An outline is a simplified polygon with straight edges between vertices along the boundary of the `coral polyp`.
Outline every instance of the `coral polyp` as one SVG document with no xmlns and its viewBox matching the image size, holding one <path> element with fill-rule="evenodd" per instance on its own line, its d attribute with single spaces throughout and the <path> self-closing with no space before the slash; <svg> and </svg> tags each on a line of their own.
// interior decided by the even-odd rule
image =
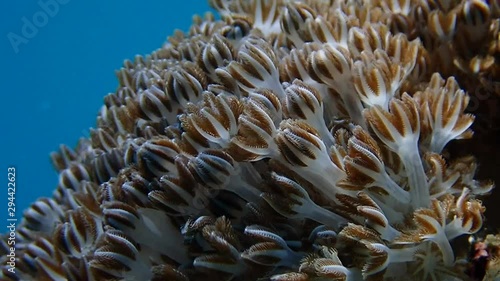
<svg viewBox="0 0 500 281">
<path fill-rule="evenodd" d="M 468 257 L 469 237 L 483 229 L 485 208 L 480 200 L 494 188 L 493 182 L 475 180 L 478 161 L 472 156 L 455 155 L 448 143 L 473 138 L 474 113 L 467 110 L 474 84 L 490 89 L 499 82 L 500 8 L 498 1 L 464 0 L 303 0 L 210 0 L 222 19 L 217 21 L 214 16 L 196 17 L 188 33 L 176 32 L 159 50 L 126 62 L 117 72 L 118 88 L 106 97 L 89 138 L 82 138 L 75 149 L 63 145 L 51 156 L 60 180 L 52 197 L 39 199 L 26 211 L 19 229 L 15 272 L 3 267 L 1 280 L 298 280 L 469 280 L 472 276 L 473 259 Z M 10 247 L 2 240 L 0 250 L 4 255 Z M 492 276 L 496 260 L 492 260 L 487 276 Z"/>
</svg>

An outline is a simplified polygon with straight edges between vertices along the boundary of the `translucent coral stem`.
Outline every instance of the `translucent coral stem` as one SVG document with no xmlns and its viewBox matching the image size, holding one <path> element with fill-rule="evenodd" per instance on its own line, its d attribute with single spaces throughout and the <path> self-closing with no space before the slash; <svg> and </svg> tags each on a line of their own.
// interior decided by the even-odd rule
<svg viewBox="0 0 500 281">
<path fill-rule="evenodd" d="M 319 206 L 313 202 L 310 201 L 300 207 L 300 213 L 305 217 L 313 220 L 335 229 L 335 230 L 339 230 L 343 226 L 347 224 L 347 220 L 339 215 L 332 212 L 324 208 Z"/>
<path fill-rule="evenodd" d="M 394 249 L 390 248 L 388 249 L 389 255 L 390 263 L 413 262 L 415 258 L 415 255 L 421 247 L 422 246 L 416 245 L 412 245 L 414 246 L 399 248 Z"/>
<path fill-rule="evenodd" d="M 380 179 L 377 180 L 375 185 L 373 186 L 378 186 L 382 187 L 385 191 L 389 193 L 392 198 L 396 200 L 395 201 L 403 203 L 409 203 L 410 201 L 410 194 L 402 188 L 385 172 L 384 172 L 380 174 Z"/>
<path fill-rule="evenodd" d="M 295 252 L 288 248 L 284 249 L 281 253 L 276 256 L 282 259 L 281 260 L 277 265 L 278 266 L 294 267 L 295 266 L 300 263 L 300 261 L 304 258 L 305 254 Z"/>
<path fill-rule="evenodd" d="M 299 174 L 313 185 L 318 188 L 322 195 L 331 200 L 336 202 L 337 200 L 335 196 L 340 190 L 336 185 L 337 182 L 345 178 L 345 173 L 335 165 L 325 153 L 312 162 L 307 167 L 293 166 L 283 162 L 287 166 L 292 170 Z"/>
<path fill-rule="evenodd" d="M 393 240 L 401 235 L 401 233 L 390 225 L 387 226 L 387 227 L 382 230 L 385 230 L 381 232 L 381 238 L 388 241 L 393 241 Z"/>
<path fill-rule="evenodd" d="M 339 92 L 344 104 L 345 109 L 346 109 L 351 120 L 356 124 L 360 125 L 362 128 L 367 129 L 367 126 L 362 114 L 363 108 L 361 101 L 352 83 L 342 84 L 341 88 Z"/>
<path fill-rule="evenodd" d="M 214 262 L 206 259 L 207 258 L 203 256 L 197 258 L 193 261 L 193 265 L 196 267 L 200 267 L 210 269 L 217 271 L 224 272 L 230 274 L 234 277 L 236 276 L 240 276 L 247 268 L 243 261 L 242 260 L 238 260 L 237 262 L 233 264 L 221 263 Z"/>
<path fill-rule="evenodd" d="M 408 179 L 410 189 L 409 191 L 411 195 L 411 204 L 414 209 L 424 207 L 428 207 L 430 203 L 430 196 L 429 191 L 428 184 L 422 162 L 422 159 L 419 154 L 418 149 L 416 142 L 412 145 L 400 145 L 402 151 L 398 154 L 400 155 L 405 168 Z"/>
<path fill-rule="evenodd" d="M 446 225 L 445 230 L 445 234 L 448 240 L 451 240 L 455 238 L 464 234 L 469 233 L 469 232 L 465 230 L 462 226 L 463 220 L 462 222 L 462 218 L 456 217 L 451 222 Z"/>
<path fill-rule="evenodd" d="M 354 162 L 349 163 L 358 170 L 369 176 L 375 180 L 368 186 L 372 187 L 373 186 L 383 188 L 395 202 L 388 202 L 391 206 L 395 206 L 397 203 L 402 204 L 406 204 L 410 202 L 410 194 L 402 188 L 385 172 L 384 168 L 383 163 L 379 162 L 379 165 L 381 172 L 376 172 Z"/>
<path fill-rule="evenodd" d="M 320 192 L 327 198 L 331 200 L 336 202 L 337 200 L 335 196 L 338 192 L 339 188 L 334 184 L 345 177 L 340 175 L 340 170 L 332 165 L 327 164 L 317 169 L 311 168 L 307 168 L 308 171 L 302 171 L 306 169 L 295 169 L 307 180 L 319 189 Z"/>
<path fill-rule="evenodd" d="M 452 266 L 454 261 L 454 253 L 452 247 L 443 231 L 441 231 L 429 240 L 433 242 L 437 245 L 441 252 L 444 265 L 447 266 Z"/>
<path fill-rule="evenodd" d="M 390 200 L 386 200 L 386 198 L 381 198 L 381 194 L 376 194 L 370 193 L 372 200 L 374 200 L 383 212 L 387 219 L 390 224 L 398 224 L 403 222 L 405 218 L 404 214 L 408 213 L 409 205 L 395 204 L 395 202 Z"/>
<path fill-rule="evenodd" d="M 446 234 L 445 226 L 435 218 L 428 215 L 423 214 L 419 214 L 418 217 L 427 224 L 429 229 L 435 230 L 432 233 L 423 235 L 422 234 L 421 239 L 435 243 L 439 249 L 442 255 L 442 259 L 445 266 L 452 266 L 454 261 L 454 253 Z"/>
<path fill-rule="evenodd" d="M 186 264 L 190 262 L 186 248 L 182 246 L 178 246 L 183 244 L 183 238 L 166 214 L 158 210 L 146 208 L 142 208 L 137 211 L 141 217 L 140 222 L 135 229 L 129 231 L 132 237 L 138 242 L 148 246 L 152 249 L 157 249 L 167 256 L 181 264 Z M 169 239 L 164 239 L 166 234 Z"/>
<path fill-rule="evenodd" d="M 328 129 L 323 118 L 320 120 L 314 120 L 316 124 L 313 124 L 313 125 L 318 131 L 318 132 L 322 139 L 324 143 L 326 148 L 328 149 L 335 144 L 335 140 L 334 140 L 333 136 Z"/>
<path fill-rule="evenodd" d="M 243 199 L 248 202 L 257 202 L 260 198 L 260 190 L 242 180 L 234 178 L 234 180 L 226 187 L 224 189 L 228 190 L 235 193 Z"/>
</svg>

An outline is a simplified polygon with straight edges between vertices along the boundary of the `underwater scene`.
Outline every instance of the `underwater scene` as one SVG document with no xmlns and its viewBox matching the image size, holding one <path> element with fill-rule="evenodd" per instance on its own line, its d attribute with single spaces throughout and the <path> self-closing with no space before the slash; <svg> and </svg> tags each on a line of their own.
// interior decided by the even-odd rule
<svg viewBox="0 0 500 281">
<path fill-rule="evenodd" d="M 248 0 L 112 1 L 40 0 L 1 3 L 1 48 L 6 68 L 2 74 L 4 106 L 0 116 L 4 152 L 1 163 L 4 173 L 0 217 L 5 226 L 0 231 L 0 280 L 111 280 L 247 281 L 408 280 L 500 280 L 500 191 L 500 112 L 500 0 Z"/>
</svg>

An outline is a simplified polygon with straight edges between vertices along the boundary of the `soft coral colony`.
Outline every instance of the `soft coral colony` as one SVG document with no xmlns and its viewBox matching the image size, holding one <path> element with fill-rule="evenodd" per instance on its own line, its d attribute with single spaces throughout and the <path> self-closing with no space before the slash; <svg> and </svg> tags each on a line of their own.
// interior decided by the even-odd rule
<svg viewBox="0 0 500 281">
<path fill-rule="evenodd" d="M 211 0 L 211 5 L 220 13 L 222 21 L 213 17 L 197 18 L 188 33 L 177 32 L 164 46 L 147 56 L 126 62 L 117 73 L 119 85 L 115 93 L 107 95 L 89 139 L 82 139 L 74 150 L 63 145 L 51 158 L 60 175 L 58 186 L 52 198 L 42 198 L 25 211 L 22 226 L 18 231 L 16 274 L 3 269 L 2 280 L 399 280 L 467 280 L 468 262 L 461 239 L 482 229 L 484 208 L 478 198 L 492 191 L 493 183 L 474 180 L 477 164 L 473 157 L 453 157 L 445 148 L 450 141 L 472 137 L 474 116 L 465 112 L 470 99 L 467 87 L 498 80 L 500 47 L 499 26 L 500 5 L 498 1 L 462 0 L 371 0 L 241 1 Z"/>
</svg>

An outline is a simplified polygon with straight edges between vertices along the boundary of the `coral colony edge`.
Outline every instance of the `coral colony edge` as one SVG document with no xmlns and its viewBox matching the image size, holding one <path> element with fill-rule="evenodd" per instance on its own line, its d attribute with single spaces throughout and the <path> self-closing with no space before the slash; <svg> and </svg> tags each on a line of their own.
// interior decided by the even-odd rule
<svg viewBox="0 0 500 281">
<path fill-rule="evenodd" d="M 446 144 L 474 137 L 471 127 L 476 116 L 466 110 L 475 87 L 490 90 L 500 81 L 500 5 L 499 1 L 463 0 L 254 0 L 210 0 L 222 19 L 196 17 L 189 33 L 176 32 L 163 47 L 146 56 L 125 63 L 117 73 L 119 85 L 115 92 L 106 96 L 94 130 L 73 149 L 63 145 L 51 158 L 60 175 L 58 186 L 52 198 L 41 198 L 26 210 L 16 238 L 15 268 L 9 268 L 7 236 L 1 243 L 2 267 L 1 280 L 270 280 L 275 281 L 346 280 L 498 280 L 500 236 L 494 232 L 474 245 L 474 235 L 484 228 L 485 210 L 480 199 L 491 192 L 494 183 L 474 179 L 479 162 L 472 156 L 456 157 Z"/>
</svg>

